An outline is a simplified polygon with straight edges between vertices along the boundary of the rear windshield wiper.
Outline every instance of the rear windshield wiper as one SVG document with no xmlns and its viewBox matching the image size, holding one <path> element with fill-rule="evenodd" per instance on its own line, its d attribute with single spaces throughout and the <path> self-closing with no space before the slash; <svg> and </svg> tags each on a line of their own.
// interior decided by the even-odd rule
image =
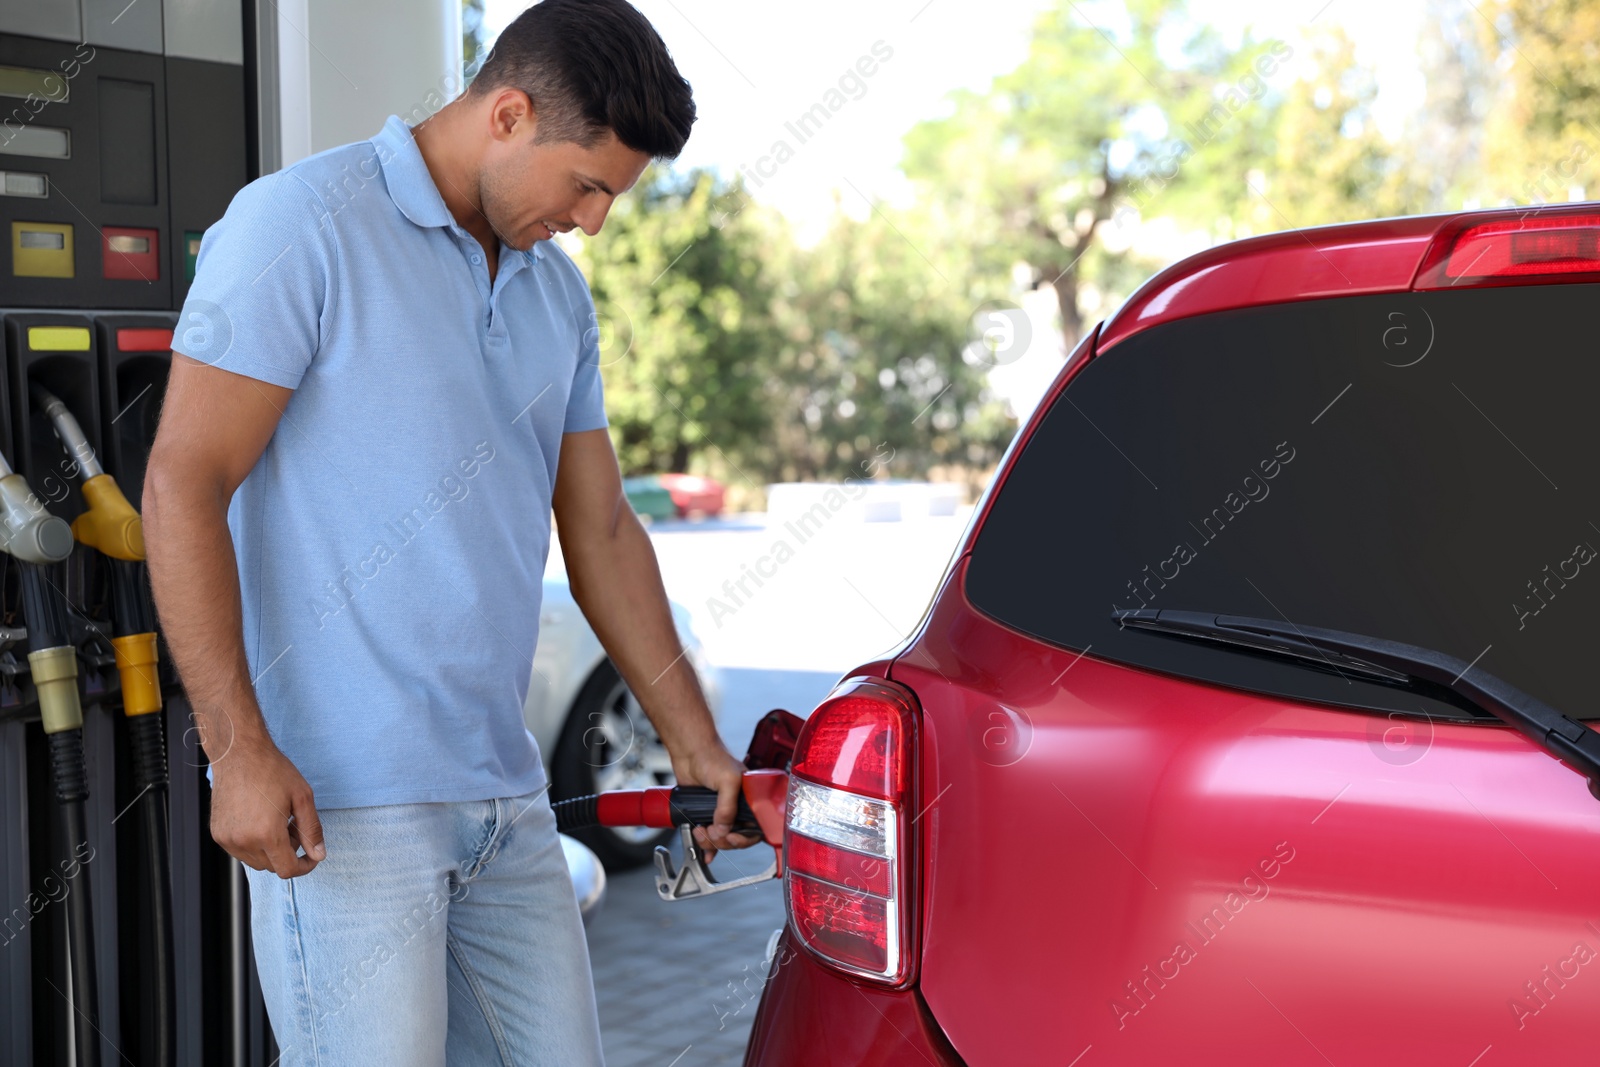
<svg viewBox="0 0 1600 1067">
<path fill-rule="evenodd" d="M 1174 610 L 1134 609 L 1113 611 L 1112 620 L 1122 627 L 1219 643 L 1224 646 L 1283 657 L 1389 684 L 1423 683 L 1442 687 L 1507 724 L 1587 777 L 1591 793 L 1600 799 L 1600 734 L 1473 664 L 1437 651 L 1365 635 L 1258 618 Z"/>
</svg>

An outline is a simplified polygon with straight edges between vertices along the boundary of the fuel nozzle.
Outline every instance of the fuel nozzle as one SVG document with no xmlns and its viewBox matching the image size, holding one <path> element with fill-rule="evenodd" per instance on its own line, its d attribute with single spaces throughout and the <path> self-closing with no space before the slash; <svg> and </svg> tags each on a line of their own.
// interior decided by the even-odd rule
<svg viewBox="0 0 1600 1067">
<path fill-rule="evenodd" d="M 111 476 L 105 473 L 76 418 L 61 400 L 36 383 L 30 388 L 33 401 L 51 420 L 56 436 L 81 471 L 83 480 L 81 489 L 87 509 L 72 522 L 71 531 L 77 540 L 96 549 L 111 558 L 132 561 L 143 561 L 145 557 L 141 518 Z"/>
<path fill-rule="evenodd" d="M 72 550 L 73 530 L 66 522 L 48 511 L 21 475 L 14 472 L 0 456 L 0 549 L 26 563 L 37 564 L 55 563 L 66 559 Z"/>
<path fill-rule="evenodd" d="M 703 786 L 661 786 L 644 789 L 611 791 L 554 802 L 552 807 L 560 833 L 582 832 L 594 826 L 677 828 L 683 851 L 683 865 L 677 868 L 665 846 L 655 848 L 656 888 L 661 899 L 671 901 L 701 897 L 769 880 L 783 875 L 783 852 L 790 764 L 803 720 L 789 712 L 775 708 L 758 722 L 744 760 L 745 767 L 732 832 L 757 835 L 775 851 L 772 865 L 759 873 L 727 881 L 718 880 L 710 871 L 707 859 L 694 838 L 693 829 L 713 824 L 719 793 Z"/>
</svg>

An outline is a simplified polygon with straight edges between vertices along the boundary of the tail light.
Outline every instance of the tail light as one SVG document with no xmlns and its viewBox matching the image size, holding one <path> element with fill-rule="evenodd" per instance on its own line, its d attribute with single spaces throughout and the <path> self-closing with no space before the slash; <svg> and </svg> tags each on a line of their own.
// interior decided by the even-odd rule
<svg viewBox="0 0 1600 1067">
<path fill-rule="evenodd" d="M 791 927 L 798 942 L 827 964 L 852 975 L 896 986 L 910 979 L 914 922 L 912 879 L 914 864 L 909 847 L 914 806 L 915 699 L 907 689 L 886 681 L 856 678 L 843 682 L 811 715 L 799 737 L 791 769 L 784 844 L 786 896 Z"/>
<path fill-rule="evenodd" d="M 1600 278 L 1600 216 L 1592 205 L 1580 210 L 1531 208 L 1485 219 L 1482 214 L 1468 217 L 1441 232 L 1425 258 L 1416 282 L 1416 289 L 1440 289 L 1540 282 L 1574 282 Z"/>
</svg>

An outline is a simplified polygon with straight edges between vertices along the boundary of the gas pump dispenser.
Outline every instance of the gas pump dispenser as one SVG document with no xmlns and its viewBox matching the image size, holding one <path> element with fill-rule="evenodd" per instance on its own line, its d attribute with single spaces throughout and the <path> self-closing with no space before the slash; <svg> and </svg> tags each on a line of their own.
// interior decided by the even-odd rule
<svg viewBox="0 0 1600 1067">
<path fill-rule="evenodd" d="M 76 648 L 68 640 L 65 596 L 46 574 L 45 567 L 65 561 L 72 551 L 71 529 L 63 520 L 49 513 L 21 476 L 0 457 L 0 547 L 16 559 L 21 580 L 24 618 L 27 626 L 28 661 L 48 748 L 51 776 L 58 812 L 59 853 L 74 864 L 74 878 L 64 897 L 73 1022 L 72 1048 L 79 1067 L 94 1067 L 100 1063 L 99 1003 L 89 873 L 85 868 L 93 857 L 84 805 L 89 794 L 83 735 L 84 719 L 78 693 Z"/>
<path fill-rule="evenodd" d="M 160 1067 L 174 1063 L 175 999 L 174 995 L 172 895 L 168 819 L 168 770 L 154 608 L 149 594 L 141 519 L 111 475 L 105 472 L 74 415 L 61 400 L 39 384 L 30 387 L 34 405 L 49 417 L 57 436 L 82 479 L 81 490 L 87 508 L 70 525 L 76 541 L 97 550 L 109 564 L 114 635 L 110 638 L 121 683 L 122 705 L 131 745 L 136 800 L 142 826 L 148 951 L 138 955 L 146 966 L 144 988 L 149 991 L 148 1048 L 141 1062 Z"/>
</svg>

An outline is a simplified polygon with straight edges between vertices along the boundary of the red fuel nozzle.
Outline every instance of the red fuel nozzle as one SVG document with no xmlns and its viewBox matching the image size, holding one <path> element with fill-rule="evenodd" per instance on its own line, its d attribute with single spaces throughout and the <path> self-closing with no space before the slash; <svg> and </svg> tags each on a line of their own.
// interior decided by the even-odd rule
<svg viewBox="0 0 1600 1067">
<path fill-rule="evenodd" d="M 775 708 L 758 722 L 747 756 L 733 832 L 759 836 L 776 853 L 772 865 L 763 872 L 721 882 L 708 870 L 707 861 L 690 828 L 713 823 L 719 794 L 703 786 L 683 786 L 617 791 L 570 799 L 553 804 L 558 830 L 563 833 L 589 826 L 678 828 L 683 850 L 683 865 L 676 868 L 666 846 L 655 847 L 656 891 L 663 900 L 672 901 L 704 896 L 770 880 L 783 875 L 783 837 L 785 829 L 789 766 L 802 720 L 787 711 Z"/>
<path fill-rule="evenodd" d="M 713 822 L 718 795 L 714 790 L 699 786 L 678 786 L 633 790 L 618 790 L 554 803 L 558 830 L 564 833 L 587 826 L 640 826 L 666 829 L 681 826 L 708 826 Z M 767 768 L 744 773 L 743 788 L 733 831 L 760 835 L 767 844 L 781 849 L 788 781 L 787 772 Z"/>
</svg>

